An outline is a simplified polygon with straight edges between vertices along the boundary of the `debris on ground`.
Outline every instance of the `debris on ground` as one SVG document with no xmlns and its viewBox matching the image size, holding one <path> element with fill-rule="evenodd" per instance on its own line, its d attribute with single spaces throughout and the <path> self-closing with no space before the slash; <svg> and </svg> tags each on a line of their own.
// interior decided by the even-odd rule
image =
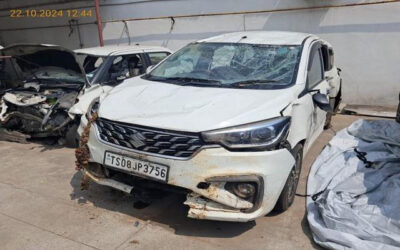
<svg viewBox="0 0 400 250">
<path fill-rule="evenodd" d="M 17 131 L 11 131 L 7 129 L 3 128 L 0 128 L 0 141 L 8 141 L 13 142 L 24 143 L 24 144 L 28 143 L 27 139 L 31 138 L 30 137 L 29 135 L 24 134 Z"/>
<path fill-rule="evenodd" d="M 139 244 L 139 241 L 135 240 L 131 240 L 130 243 L 133 244 Z"/>
</svg>

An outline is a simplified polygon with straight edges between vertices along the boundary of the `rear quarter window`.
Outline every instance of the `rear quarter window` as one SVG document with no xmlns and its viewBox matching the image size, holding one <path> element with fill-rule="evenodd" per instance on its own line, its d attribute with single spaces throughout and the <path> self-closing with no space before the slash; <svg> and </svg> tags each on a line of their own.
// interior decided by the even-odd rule
<svg viewBox="0 0 400 250">
<path fill-rule="evenodd" d="M 321 57 L 319 50 L 317 50 L 312 56 L 311 61 L 312 59 L 310 67 L 308 71 L 308 76 L 307 80 L 308 88 L 311 89 L 312 89 L 322 81 L 323 77 L 323 67 Z"/>
<path fill-rule="evenodd" d="M 152 53 L 148 53 L 148 55 L 150 59 L 151 65 L 155 65 L 157 64 L 170 54 L 169 52 L 150 52 Z"/>
<path fill-rule="evenodd" d="M 334 62 L 334 58 L 333 49 L 328 47 L 327 45 L 322 45 L 321 49 L 323 62 L 324 70 L 325 71 L 330 71 L 333 67 Z"/>
</svg>

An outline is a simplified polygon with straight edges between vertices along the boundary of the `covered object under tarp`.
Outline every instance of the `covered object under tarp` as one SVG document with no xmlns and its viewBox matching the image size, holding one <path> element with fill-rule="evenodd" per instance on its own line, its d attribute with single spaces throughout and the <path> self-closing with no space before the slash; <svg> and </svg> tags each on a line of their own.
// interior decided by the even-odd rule
<svg viewBox="0 0 400 250">
<path fill-rule="evenodd" d="M 313 164 L 308 178 L 307 193 L 312 195 L 307 200 L 307 216 L 314 240 L 323 247 L 334 249 L 400 249 L 400 124 L 390 120 L 358 120 L 349 127 L 338 132 L 325 148 Z"/>
</svg>

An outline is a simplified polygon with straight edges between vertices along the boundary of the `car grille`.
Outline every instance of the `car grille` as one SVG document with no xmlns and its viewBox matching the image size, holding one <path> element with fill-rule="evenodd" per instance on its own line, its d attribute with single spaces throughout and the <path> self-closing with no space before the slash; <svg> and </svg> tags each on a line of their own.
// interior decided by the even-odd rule
<svg viewBox="0 0 400 250">
<path fill-rule="evenodd" d="M 188 158 L 198 151 L 204 144 L 199 135 L 192 133 L 169 132 L 152 128 L 147 128 L 135 125 L 127 124 L 105 120 L 100 118 L 96 123 L 100 139 L 109 143 L 142 152 L 181 158 Z"/>
</svg>

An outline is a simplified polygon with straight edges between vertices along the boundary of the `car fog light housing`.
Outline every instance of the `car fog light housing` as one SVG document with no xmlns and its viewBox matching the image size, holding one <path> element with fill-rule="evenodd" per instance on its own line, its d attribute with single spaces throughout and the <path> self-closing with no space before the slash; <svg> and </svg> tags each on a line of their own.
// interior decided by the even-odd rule
<svg viewBox="0 0 400 250">
<path fill-rule="evenodd" d="M 239 197 L 247 200 L 252 198 L 256 193 L 256 187 L 254 183 L 244 182 L 228 182 L 225 187 L 227 190 Z"/>
</svg>

